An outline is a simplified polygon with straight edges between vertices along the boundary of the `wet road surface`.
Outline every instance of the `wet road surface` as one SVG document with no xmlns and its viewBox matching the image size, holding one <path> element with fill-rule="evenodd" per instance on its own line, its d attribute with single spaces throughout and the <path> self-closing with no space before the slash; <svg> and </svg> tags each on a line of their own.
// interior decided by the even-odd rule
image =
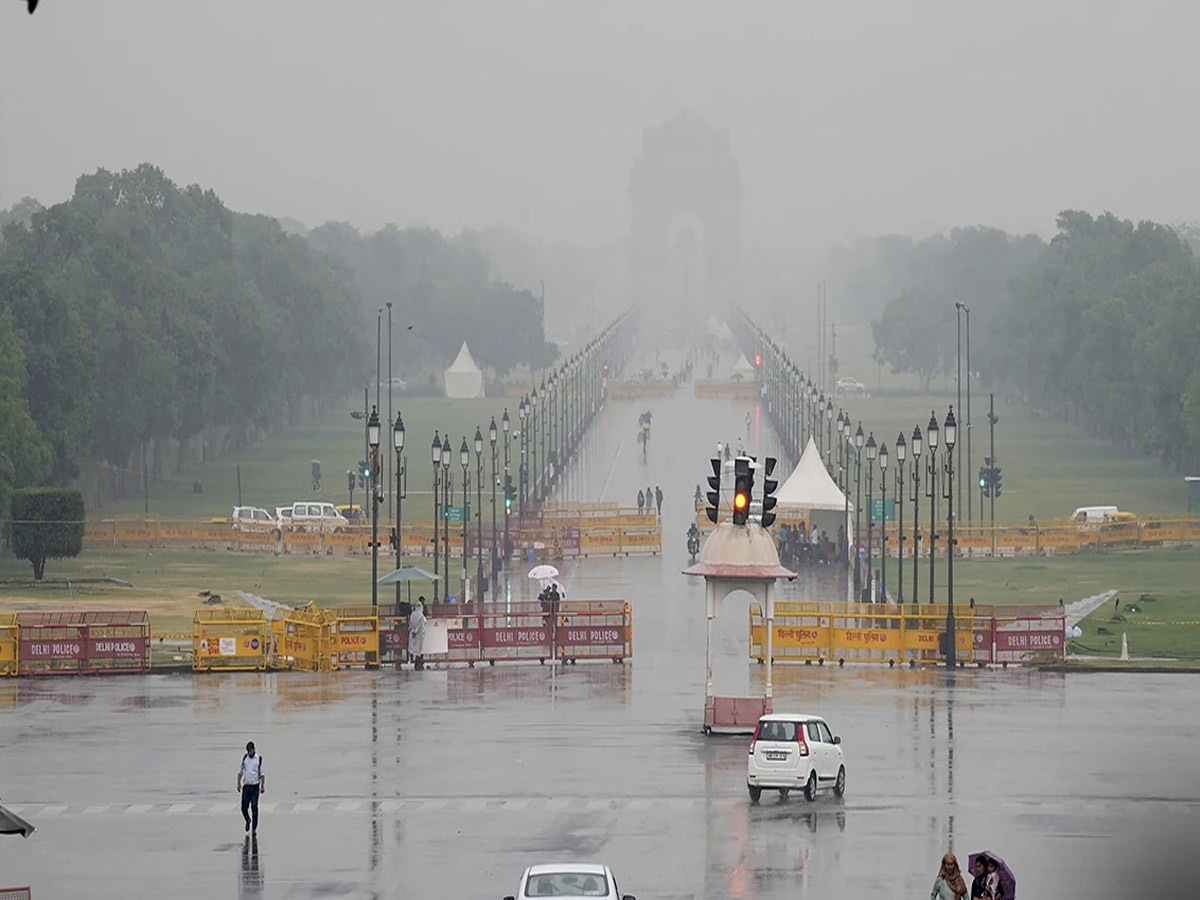
<svg viewBox="0 0 1200 900">
<path fill-rule="evenodd" d="M 573 483 L 578 496 L 632 503 L 639 486 L 661 484 L 666 496 L 664 557 L 571 561 L 561 567 L 569 598 L 630 597 L 634 611 L 634 658 L 629 664 L 307 674 L 172 675 L 0 682 L 0 798 L 39 827 L 31 839 L 0 838 L 0 884 L 33 884 L 35 897 L 401 897 L 494 898 L 513 893 L 524 865 L 547 860 L 598 860 L 613 865 L 623 890 L 642 898 L 926 897 L 942 853 L 994 849 L 1010 862 L 1025 898 L 1150 896 L 1135 889 L 1152 843 L 1186 834 L 1200 811 L 1200 683 L 1194 676 L 1046 675 L 1024 671 L 946 673 L 859 667 L 777 667 L 775 708 L 820 712 L 843 739 L 849 770 L 847 798 L 749 802 L 745 788 L 746 738 L 702 737 L 704 634 L 702 586 L 679 575 L 694 492 L 717 440 L 735 440 L 748 404 L 696 400 L 685 390 L 677 399 L 612 403 L 590 441 L 587 465 Z M 746 605 L 734 597 L 718 618 L 717 693 L 761 692 L 762 669 L 746 662 Z M 234 787 L 241 748 L 251 738 L 263 754 L 268 777 L 258 841 L 245 840 Z M 637 413 L 655 412 L 651 449 L 644 463 L 635 443 Z M 514 567 L 512 596 L 527 597 L 536 589 Z M 747 442 L 769 453 L 771 437 Z"/>
</svg>

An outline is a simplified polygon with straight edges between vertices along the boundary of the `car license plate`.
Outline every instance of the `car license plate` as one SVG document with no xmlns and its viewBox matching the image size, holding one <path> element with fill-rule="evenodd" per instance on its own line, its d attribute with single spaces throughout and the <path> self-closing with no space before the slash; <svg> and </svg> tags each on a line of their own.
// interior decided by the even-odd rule
<svg viewBox="0 0 1200 900">
<path fill-rule="evenodd" d="M 789 757 L 787 752 L 777 752 L 767 752 L 766 755 L 767 760 L 772 761 L 784 761 Z"/>
</svg>

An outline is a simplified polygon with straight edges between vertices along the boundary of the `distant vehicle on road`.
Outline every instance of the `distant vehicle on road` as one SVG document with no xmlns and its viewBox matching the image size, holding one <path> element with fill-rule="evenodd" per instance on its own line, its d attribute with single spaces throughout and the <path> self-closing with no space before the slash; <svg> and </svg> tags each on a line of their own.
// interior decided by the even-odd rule
<svg viewBox="0 0 1200 900">
<path fill-rule="evenodd" d="M 278 526 L 275 518 L 266 509 L 250 506 L 235 506 L 232 511 L 231 520 L 233 530 L 253 532 L 267 532 L 274 531 Z"/>
<path fill-rule="evenodd" d="M 332 503 L 313 501 L 298 501 L 289 506 L 277 510 L 281 526 L 289 527 L 293 530 L 339 532 L 349 527 L 350 523 L 346 517 L 342 515 Z"/>
<path fill-rule="evenodd" d="M 621 895 L 611 869 L 606 865 L 579 863 L 566 863 L 547 865 L 535 865 L 525 869 L 516 896 L 507 896 L 503 900 L 525 900 L 529 898 L 557 897 L 572 900 L 583 900 L 588 897 L 597 900 L 636 900 L 632 895 Z"/>
<path fill-rule="evenodd" d="M 844 397 L 847 396 L 856 396 L 865 397 L 867 392 L 865 385 L 861 382 L 851 377 L 842 377 L 837 380 L 835 384 L 835 395 Z"/>
<path fill-rule="evenodd" d="M 814 715 L 794 713 L 764 715 L 758 723 L 749 747 L 747 785 L 751 801 L 757 803 L 764 789 L 778 790 L 781 798 L 786 798 L 792 789 L 803 789 L 807 800 L 814 801 L 819 791 L 830 790 L 838 797 L 844 796 L 846 784 L 846 769 L 840 737 L 833 735 L 824 719 Z"/>
</svg>

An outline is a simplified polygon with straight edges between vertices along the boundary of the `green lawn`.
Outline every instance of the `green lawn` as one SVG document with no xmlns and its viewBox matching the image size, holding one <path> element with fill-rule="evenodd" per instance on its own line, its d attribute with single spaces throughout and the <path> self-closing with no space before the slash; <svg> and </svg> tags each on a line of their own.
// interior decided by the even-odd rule
<svg viewBox="0 0 1200 900">
<path fill-rule="evenodd" d="M 0 610 L 71 608 L 142 609 L 150 612 L 155 633 L 189 633 L 194 612 L 204 604 L 199 592 L 205 590 L 221 595 L 226 605 L 240 605 L 237 589 L 295 606 L 313 601 L 324 606 L 371 604 L 371 557 L 299 556 L 275 557 L 271 554 L 221 551 L 107 549 L 89 550 L 76 559 L 49 561 L 44 585 L 31 583 L 31 566 L 7 553 L 0 555 L 0 586 Z M 76 584 L 73 580 L 108 576 L 132 583 L 130 588 L 115 584 Z M 452 594 L 460 591 L 460 561 L 451 557 L 449 588 Z M 379 603 L 390 604 L 396 596 L 393 586 L 378 587 Z M 432 597 L 431 585 L 413 585 L 413 596 Z M 379 557 L 379 574 L 390 572 L 393 564 L 391 557 Z M 407 561 L 432 571 L 432 559 Z"/>
<path fill-rule="evenodd" d="M 226 516 L 238 502 L 237 467 L 241 467 L 242 502 L 270 510 L 304 499 L 327 499 L 338 504 L 349 503 L 346 473 L 365 457 L 365 422 L 350 418 L 351 400 L 341 407 L 288 430 L 240 454 L 189 469 L 184 475 L 150 483 L 149 511 L 160 518 L 196 519 Z M 477 425 L 484 440 L 485 501 L 490 495 L 490 448 L 487 429 L 494 414 L 499 429 L 504 408 L 508 407 L 514 433 L 520 428 L 515 398 L 494 398 L 483 400 L 449 400 L 441 398 L 402 399 L 397 406 L 405 422 L 405 454 L 407 458 L 407 497 L 403 504 L 403 515 L 414 520 L 432 521 L 432 475 L 431 446 L 435 431 L 450 435 L 455 491 L 462 480 L 459 450 L 464 436 L 471 450 L 470 478 L 474 485 L 475 471 L 473 440 Z M 144 502 L 139 490 L 136 496 L 108 505 L 91 515 L 141 517 Z M 323 481 L 321 494 L 310 492 L 310 462 L 313 458 L 321 460 Z M 393 455 L 391 429 L 383 428 L 382 451 Z M 520 454 L 518 438 L 513 437 L 510 452 L 514 474 Z M 503 468 L 503 432 L 498 441 L 498 473 Z M 199 480 L 204 488 L 203 494 L 192 494 L 192 481 Z M 363 492 L 355 488 L 354 503 L 361 503 Z"/>
</svg>

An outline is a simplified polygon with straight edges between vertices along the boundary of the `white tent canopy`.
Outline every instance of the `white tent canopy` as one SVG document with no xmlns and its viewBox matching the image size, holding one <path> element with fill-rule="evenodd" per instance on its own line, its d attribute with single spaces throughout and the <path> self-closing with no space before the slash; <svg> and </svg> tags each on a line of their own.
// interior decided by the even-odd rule
<svg viewBox="0 0 1200 900">
<path fill-rule="evenodd" d="M 472 399 L 484 397 L 483 373 L 472 357 L 465 341 L 457 357 L 445 373 L 445 381 L 446 397 L 453 399 Z"/>
<path fill-rule="evenodd" d="M 843 512 L 847 507 L 847 498 L 828 473 L 811 435 L 801 458 L 795 469 L 776 494 L 778 508 L 799 511 L 822 510 Z M 851 502 L 848 509 L 853 510 L 855 506 Z"/>
<path fill-rule="evenodd" d="M 789 521 L 799 519 L 805 520 L 810 531 L 826 532 L 830 540 L 836 540 L 839 527 L 844 526 L 848 535 L 852 532 L 854 505 L 838 487 L 827 471 L 814 440 L 810 437 L 800 460 L 795 469 L 776 494 L 777 502 L 776 513 L 782 520 Z"/>
<path fill-rule="evenodd" d="M 731 377 L 741 376 L 746 377 L 755 375 L 755 368 L 747 359 L 744 354 L 739 354 L 738 360 L 731 371 Z"/>
</svg>

